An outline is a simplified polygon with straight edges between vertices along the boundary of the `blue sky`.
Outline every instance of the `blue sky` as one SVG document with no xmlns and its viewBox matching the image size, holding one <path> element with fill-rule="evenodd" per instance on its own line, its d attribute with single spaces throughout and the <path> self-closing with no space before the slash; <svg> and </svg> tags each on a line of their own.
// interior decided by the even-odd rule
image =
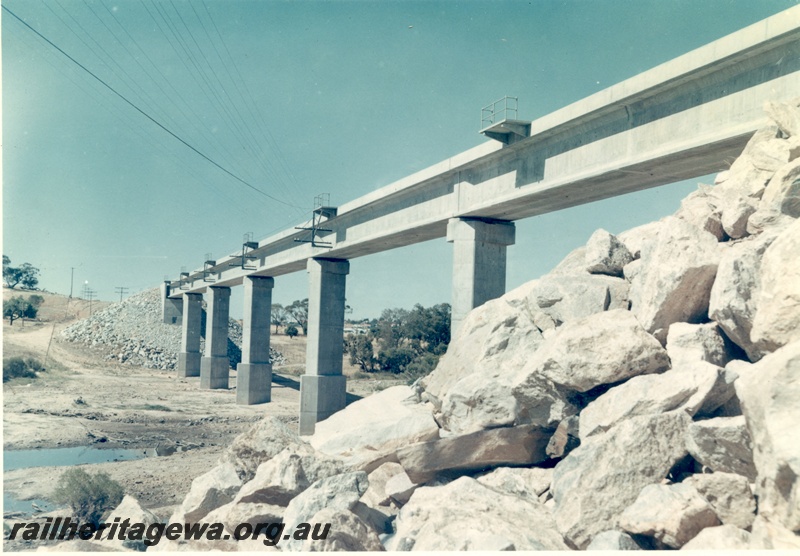
<svg viewBox="0 0 800 556">
<path fill-rule="evenodd" d="M 230 0 L 5 0 L 1 3 L 184 142 L 263 193 L 256 192 L 209 162 L 123 100 L 4 11 L 2 15 L 3 142 L 3 251 L 16 264 L 28 261 L 41 269 L 41 287 L 68 294 L 71 267 L 75 267 L 75 294 L 87 280 L 101 299 L 114 300 L 117 286 L 139 291 L 201 264 L 207 252 L 216 258 L 235 251 L 248 231 L 258 239 L 304 222 L 317 193 L 327 192 L 336 206 L 485 141 L 478 133 L 481 107 L 504 95 L 519 96 L 520 118 L 534 119 L 796 4 L 788 0 L 586 0 L 402 2 L 293 2 Z M 570 250 L 584 243 L 597 227 L 618 232 L 673 212 L 698 179 L 517 222 L 517 244 L 509 249 L 508 289 L 547 272 Z M 450 301 L 451 246 L 443 239 L 351 261 L 347 297 L 356 317 L 377 316 L 383 308 Z M 306 276 L 299 273 L 276 278 L 275 301 L 285 303 L 307 296 Z M 233 294 L 233 315 L 240 315 L 238 293 Z"/>
</svg>

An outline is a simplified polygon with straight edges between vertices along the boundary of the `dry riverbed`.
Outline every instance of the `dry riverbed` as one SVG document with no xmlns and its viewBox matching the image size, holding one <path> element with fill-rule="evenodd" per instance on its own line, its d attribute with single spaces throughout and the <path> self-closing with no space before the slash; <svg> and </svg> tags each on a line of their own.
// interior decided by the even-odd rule
<svg viewBox="0 0 800 556">
<path fill-rule="evenodd" d="M 230 388 L 226 390 L 199 390 L 199 378 L 179 379 L 171 372 L 115 363 L 104 359 L 101 353 L 90 348 L 61 341 L 58 332 L 70 322 L 14 323 L 13 328 L 6 322 L 3 327 L 4 356 L 33 356 L 43 362 L 47 356 L 47 370 L 35 379 L 16 379 L 4 384 L 3 407 L 3 450 L 48 449 L 82 446 L 101 449 L 122 448 L 143 450 L 149 455 L 140 459 L 85 465 L 92 472 L 103 471 L 122 484 L 126 493 L 135 497 L 146 507 L 166 518 L 182 499 L 194 478 L 211 468 L 232 439 L 264 416 L 272 414 L 291 426 L 298 425 L 299 377 L 295 375 L 302 367 L 303 341 L 277 337 L 277 350 L 287 341 L 286 351 L 293 352 L 284 373 L 278 369 L 272 391 L 272 401 L 266 405 L 242 406 L 235 403 L 235 370 L 231 375 Z M 60 476 L 68 467 L 60 466 L 21 468 L 4 473 L 4 492 L 19 500 L 48 499 Z M 363 379 L 347 381 L 351 400 L 397 382 Z M 5 541 L 6 550 L 32 549 L 33 545 Z M 6 514 L 6 522 L 22 516 Z M 155 456 L 156 452 L 172 455 Z"/>
</svg>

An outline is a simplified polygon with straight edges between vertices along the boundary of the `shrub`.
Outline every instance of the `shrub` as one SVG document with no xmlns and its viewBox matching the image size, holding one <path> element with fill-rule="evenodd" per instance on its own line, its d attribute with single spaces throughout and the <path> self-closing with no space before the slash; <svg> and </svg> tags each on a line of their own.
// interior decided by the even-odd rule
<svg viewBox="0 0 800 556">
<path fill-rule="evenodd" d="M 407 384 L 409 385 L 413 384 L 416 380 L 429 374 L 435 369 L 438 363 L 439 356 L 431 353 L 423 353 L 408 364 L 405 369 L 404 376 L 407 380 Z"/>
<path fill-rule="evenodd" d="M 15 378 L 36 378 L 36 372 L 44 371 L 44 368 L 38 360 L 31 358 L 12 357 L 3 361 L 3 383 Z"/>
<path fill-rule="evenodd" d="M 79 468 L 72 468 L 63 473 L 53 494 L 53 499 L 56 503 L 65 504 L 71 507 L 75 518 L 83 522 L 98 525 L 106 512 L 118 506 L 124 495 L 123 487 L 103 472 L 92 475 Z"/>
<path fill-rule="evenodd" d="M 296 326 L 294 325 L 290 325 L 286 327 L 285 332 L 286 335 L 293 339 L 295 337 L 298 335 L 298 330 Z"/>
</svg>

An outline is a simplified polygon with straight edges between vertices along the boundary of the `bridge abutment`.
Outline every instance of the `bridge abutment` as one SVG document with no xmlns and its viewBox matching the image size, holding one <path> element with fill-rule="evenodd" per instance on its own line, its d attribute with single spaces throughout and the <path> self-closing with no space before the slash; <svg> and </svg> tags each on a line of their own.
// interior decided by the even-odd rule
<svg viewBox="0 0 800 556">
<path fill-rule="evenodd" d="M 171 290 L 170 282 L 163 282 L 160 288 L 161 293 L 162 315 L 162 319 L 165 324 L 176 324 L 182 321 L 183 303 L 183 299 L 176 299 L 170 298 Z"/>
<path fill-rule="evenodd" d="M 274 279 L 270 277 L 253 277 L 244 277 L 244 298 L 242 360 L 237 366 L 237 403 L 244 405 L 260 404 L 271 401 L 272 367 L 270 363 L 270 329 L 272 294 Z"/>
<path fill-rule="evenodd" d="M 177 374 L 178 378 L 200 376 L 201 368 L 201 355 L 200 346 L 202 315 L 202 294 L 196 293 L 184 293 L 182 301 L 183 307 L 181 349 L 179 353 Z"/>
<path fill-rule="evenodd" d="M 231 291 L 229 287 L 213 287 L 208 287 L 207 313 L 205 343 L 205 353 L 201 360 L 200 387 L 207 389 L 215 389 L 228 388 L 229 376 L 229 361 L 227 353 L 228 329 L 230 298 Z"/>
<path fill-rule="evenodd" d="M 505 292 L 506 272 L 506 247 L 515 243 L 515 225 L 511 222 L 485 220 L 465 218 L 453 218 L 448 221 L 447 234 L 447 241 L 453 243 L 453 282 L 451 312 L 451 336 L 456 333 L 467 314 L 473 309 L 492 299 L 502 296 Z"/>
<path fill-rule="evenodd" d="M 310 288 L 308 312 L 306 370 L 301 379 L 300 402 L 300 435 L 313 435 L 316 422 L 321 421 L 346 406 L 346 379 L 342 374 L 343 352 L 343 337 L 345 302 L 346 277 L 349 272 L 349 261 L 345 260 L 313 258 L 307 261 Z"/>
</svg>

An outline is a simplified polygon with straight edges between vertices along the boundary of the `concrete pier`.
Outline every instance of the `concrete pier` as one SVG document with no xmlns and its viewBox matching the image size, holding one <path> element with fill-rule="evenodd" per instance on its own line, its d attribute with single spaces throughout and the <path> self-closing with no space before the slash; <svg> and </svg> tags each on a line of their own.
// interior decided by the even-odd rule
<svg viewBox="0 0 800 556">
<path fill-rule="evenodd" d="M 244 278 L 244 298 L 242 360 L 237 366 L 237 404 L 248 405 L 270 402 L 271 396 L 272 368 L 270 362 L 270 330 L 273 278 L 252 276 Z"/>
<path fill-rule="evenodd" d="M 452 307 L 451 312 L 451 334 L 455 334 L 469 311 L 492 299 L 502 296 L 505 292 L 506 270 L 506 247 L 515 243 L 515 224 L 508 222 L 461 218 L 449 219 L 447 230 L 447 241 L 453 243 Z"/>
<path fill-rule="evenodd" d="M 164 282 L 160 286 L 162 307 L 162 316 L 164 324 L 176 324 L 180 322 L 182 317 L 183 302 L 183 298 L 169 298 L 174 292 L 171 291 L 170 282 Z"/>
<path fill-rule="evenodd" d="M 200 376 L 201 368 L 201 355 L 200 346 L 202 318 L 202 294 L 192 293 L 185 293 L 182 300 L 183 306 L 181 348 L 179 353 L 177 374 L 178 378 Z"/>
<path fill-rule="evenodd" d="M 344 407 L 346 403 L 346 380 L 342 373 L 346 276 L 349 272 L 349 261 L 345 260 L 313 258 L 306 262 L 310 285 L 306 366 L 306 372 L 301 378 L 300 435 L 313 435 L 316 422 L 323 420 Z"/>
<path fill-rule="evenodd" d="M 205 343 L 205 353 L 201 360 L 200 387 L 206 389 L 228 389 L 229 375 L 229 361 L 227 353 L 229 310 L 231 289 L 227 287 L 213 287 L 208 287 L 207 313 Z"/>
</svg>

